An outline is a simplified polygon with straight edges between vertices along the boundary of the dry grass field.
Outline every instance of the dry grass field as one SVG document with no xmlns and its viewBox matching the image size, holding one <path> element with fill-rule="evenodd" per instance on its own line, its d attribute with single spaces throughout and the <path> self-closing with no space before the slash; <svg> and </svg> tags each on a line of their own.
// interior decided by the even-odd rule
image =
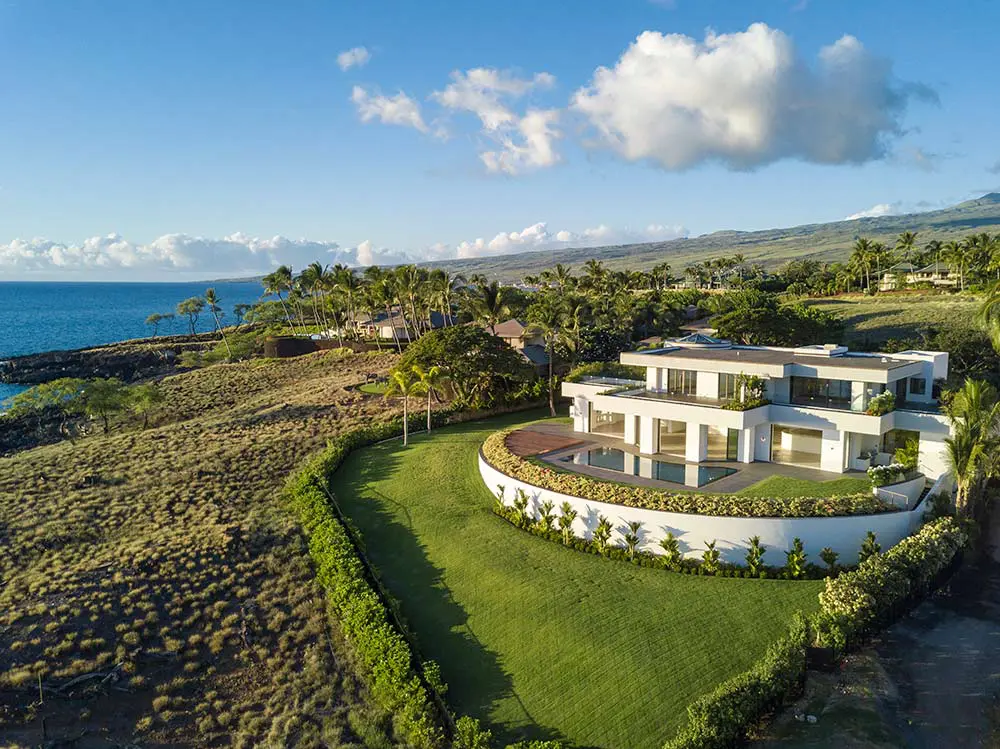
<svg viewBox="0 0 1000 749">
<path fill-rule="evenodd" d="M 314 581 L 301 532 L 278 504 L 279 490 L 294 467 L 330 437 L 357 424 L 388 417 L 390 409 L 383 399 L 344 389 L 392 366 L 393 355 L 342 355 L 332 352 L 289 360 L 220 365 L 164 379 L 165 403 L 148 430 L 124 424 L 110 434 L 33 449 L 0 461 L 0 746 L 14 745 L 119 746 L 392 746 L 390 723 L 369 702 L 327 620 L 321 591 Z"/>
</svg>

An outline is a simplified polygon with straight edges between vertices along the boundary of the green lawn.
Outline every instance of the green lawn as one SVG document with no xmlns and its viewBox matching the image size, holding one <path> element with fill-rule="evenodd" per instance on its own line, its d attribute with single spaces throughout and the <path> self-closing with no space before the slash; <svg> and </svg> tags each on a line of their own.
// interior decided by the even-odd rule
<svg viewBox="0 0 1000 749">
<path fill-rule="evenodd" d="M 823 481 L 815 481 L 778 475 L 772 475 L 735 493 L 744 496 L 785 498 L 804 497 L 821 497 L 854 494 L 870 491 L 871 483 L 867 476 L 849 476 Z"/>
<path fill-rule="evenodd" d="M 358 387 L 359 391 L 371 395 L 384 395 L 388 386 L 386 383 L 364 383 Z"/>
<path fill-rule="evenodd" d="M 815 610 L 822 583 L 700 578 L 641 568 L 569 550 L 516 529 L 491 513 L 492 494 L 481 482 L 476 463 L 479 444 L 494 430 L 527 420 L 523 414 L 457 426 L 413 438 L 408 449 L 394 441 L 362 450 L 350 456 L 333 480 L 337 497 L 362 534 L 369 554 L 419 640 L 422 656 L 438 661 L 449 690 L 447 698 L 457 712 L 483 718 L 503 740 L 550 737 L 589 747 L 658 747 L 684 723 L 688 703 L 751 664 L 785 628 L 794 609 Z"/>
</svg>

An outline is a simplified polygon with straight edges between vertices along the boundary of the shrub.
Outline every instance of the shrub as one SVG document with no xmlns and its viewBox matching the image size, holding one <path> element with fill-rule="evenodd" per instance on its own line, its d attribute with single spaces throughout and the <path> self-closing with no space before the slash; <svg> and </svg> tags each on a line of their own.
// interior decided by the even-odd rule
<svg viewBox="0 0 1000 749">
<path fill-rule="evenodd" d="M 716 516 L 755 517 L 818 517 L 896 512 L 900 509 L 866 492 L 850 495 L 827 497 L 804 497 L 787 499 L 715 494 L 673 493 L 649 487 L 610 483 L 581 474 L 556 472 L 550 468 L 530 462 L 511 452 L 506 445 L 506 439 L 512 430 L 501 430 L 489 436 L 482 446 L 482 455 L 489 464 L 501 473 L 534 486 L 572 496 L 645 509 Z"/>
<path fill-rule="evenodd" d="M 896 405 L 894 392 L 886 390 L 871 398 L 865 413 L 872 416 L 881 416 L 894 410 Z"/>
<path fill-rule="evenodd" d="M 867 559 L 881 551 L 881 546 L 877 543 L 876 534 L 872 531 L 868 531 L 859 551 L 859 564 L 865 562 Z"/>
<path fill-rule="evenodd" d="M 785 574 L 788 579 L 799 579 L 804 576 L 806 569 L 806 564 L 807 556 L 804 550 L 803 541 L 796 536 L 793 540 L 793 548 L 786 552 L 786 563 Z"/>
<path fill-rule="evenodd" d="M 565 382 L 579 382 L 588 377 L 603 377 L 641 381 L 645 381 L 646 377 L 645 368 L 627 365 L 611 361 L 613 362 L 594 362 L 577 366 L 566 375 Z"/>
<path fill-rule="evenodd" d="M 660 546 L 665 552 L 663 556 L 664 562 L 670 569 L 679 569 L 681 565 L 683 557 L 679 548 L 679 542 L 672 532 L 668 531 L 667 535 L 660 540 Z"/>
<path fill-rule="evenodd" d="M 831 547 L 824 547 L 819 554 L 821 560 L 826 564 L 831 575 L 836 571 L 836 565 L 839 555 Z"/>
<path fill-rule="evenodd" d="M 716 547 L 717 540 L 704 542 L 706 547 L 702 556 L 702 568 L 706 574 L 715 574 L 719 569 L 719 564 L 720 552 Z"/>
<path fill-rule="evenodd" d="M 578 514 L 568 501 L 564 501 L 560 508 L 560 515 L 558 521 L 559 528 L 563 537 L 563 543 L 569 545 L 573 538 L 572 525 Z"/>
<path fill-rule="evenodd" d="M 903 480 L 907 472 L 906 467 L 898 462 L 893 464 L 882 466 L 870 466 L 867 470 L 867 474 L 872 483 L 872 487 L 879 487 L 888 485 Z"/>
<path fill-rule="evenodd" d="M 884 553 L 874 553 L 853 571 L 843 573 L 835 579 L 827 579 L 825 589 L 820 595 L 820 610 L 812 620 L 816 645 L 843 650 L 852 639 L 867 634 L 875 624 L 889 619 L 912 597 L 926 593 L 935 579 L 952 563 L 967 540 L 967 535 L 954 519 L 946 517 L 927 524 L 915 535 L 904 539 Z"/>
<path fill-rule="evenodd" d="M 766 547 L 761 544 L 760 537 L 756 535 L 748 539 L 748 551 L 746 555 L 746 565 L 747 571 L 752 576 L 757 576 L 762 566 L 763 561 L 763 556 L 766 551 Z"/>
<path fill-rule="evenodd" d="M 726 681 L 688 707 L 689 723 L 673 740 L 667 742 L 664 749 L 727 749 L 746 741 L 748 732 L 764 715 L 777 709 L 800 688 L 805 674 L 806 662 L 805 652 L 809 629 L 802 616 L 798 614 L 794 617 L 788 633 L 770 647 L 765 656 L 745 672 Z"/>
</svg>

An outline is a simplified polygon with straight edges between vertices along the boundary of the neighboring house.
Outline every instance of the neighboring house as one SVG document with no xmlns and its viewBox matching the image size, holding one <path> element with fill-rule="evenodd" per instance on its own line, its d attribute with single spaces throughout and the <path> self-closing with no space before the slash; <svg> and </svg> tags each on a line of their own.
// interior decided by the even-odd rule
<svg viewBox="0 0 1000 749">
<path fill-rule="evenodd" d="M 849 352 L 846 347 L 830 344 L 789 348 L 744 346 L 698 334 L 668 341 L 661 349 L 621 353 L 621 363 L 646 368 L 646 381 L 621 382 L 599 378 L 561 385 L 563 395 L 573 399 L 571 410 L 575 431 L 610 435 L 638 448 L 640 455 L 673 454 L 692 464 L 706 461 L 775 462 L 837 473 L 866 468 L 872 459 L 888 464 L 895 449 L 912 439 L 919 440 L 919 470 L 933 479 L 947 472 L 945 441 L 951 428 L 934 399 L 934 382 L 947 376 L 947 352 L 906 351 L 890 355 Z M 763 378 L 763 403 L 736 405 L 742 390 L 740 374 Z M 878 416 L 867 413 L 872 398 L 887 390 L 895 395 L 896 409 Z"/>
<path fill-rule="evenodd" d="M 521 354 L 524 359 L 538 370 L 546 369 L 549 361 L 543 337 L 538 329 L 517 319 L 511 319 L 495 325 L 494 334 L 502 339 Z"/>
<path fill-rule="evenodd" d="M 937 286 L 954 286 L 958 284 L 958 279 L 952 275 L 948 265 L 939 261 L 918 269 L 912 264 L 904 262 L 896 264 L 884 272 L 879 282 L 879 291 L 888 291 L 896 289 L 903 285 L 910 285 L 922 283 L 927 283 Z"/>
<path fill-rule="evenodd" d="M 388 318 L 383 315 L 382 319 L 377 321 L 374 327 L 375 333 L 384 340 L 391 340 L 398 339 L 404 341 L 409 340 L 410 335 L 414 333 L 412 329 L 412 320 L 404 318 L 396 312 Z M 447 317 L 440 312 L 434 311 L 429 314 L 429 320 L 425 318 L 421 322 L 425 329 L 429 321 L 431 329 L 436 329 L 455 324 L 455 317 Z"/>
</svg>

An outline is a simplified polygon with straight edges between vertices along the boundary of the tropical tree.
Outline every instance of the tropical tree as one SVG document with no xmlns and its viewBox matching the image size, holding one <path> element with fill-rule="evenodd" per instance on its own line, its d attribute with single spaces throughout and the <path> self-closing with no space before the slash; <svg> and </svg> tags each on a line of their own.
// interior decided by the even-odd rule
<svg viewBox="0 0 1000 749">
<path fill-rule="evenodd" d="M 438 392 L 446 379 L 446 375 L 443 369 L 439 366 L 433 365 L 426 369 L 426 370 L 418 364 L 414 364 L 411 369 L 418 379 L 418 390 L 426 393 L 427 398 L 426 405 L 426 429 L 429 434 L 432 429 L 432 420 L 431 416 L 432 396 Z"/>
<path fill-rule="evenodd" d="M 902 231 L 899 235 L 896 241 L 895 248 L 903 260 L 908 262 L 915 251 L 915 246 L 917 233 L 910 231 Z"/>
<path fill-rule="evenodd" d="M 390 371 L 388 385 L 384 397 L 388 398 L 397 395 L 401 397 L 403 402 L 403 446 L 408 445 L 408 402 L 410 397 L 417 394 L 420 390 L 420 383 L 412 368 L 397 367 Z"/>
<path fill-rule="evenodd" d="M 241 326 L 246 320 L 248 313 L 252 310 L 252 305 L 244 303 L 238 303 L 233 307 L 234 317 L 237 323 L 237 326 Z"/>
<path fill-rule="evenodd" d="M 980 380 L 966 379 L 960 388 L 951 395 L 946 404 L 946 412 L 952 423 L 952 435 L 945 440 L 949 465 L 956 485 L 956 512 L 968 516 L 976 510 L 981 488 L 987 479 L 994 477 L 999 466 L 994 458 L 1000 447 L 1000 397 L 994 387 Z"/>
<path fill-rule="evenodd" d="M 289 294 L 293 287 L 293 274 L 290 266 L 282 265 L 270 274 L 264 276 L 262 280 L 265 294 L 277 296 L 290 328 L 294 334 L 295 329 L 290 310 L 282 294 Z"/>
<path fill-rule="evenodd" d="M 132 413 L 142 416 L 142 428 L 146 429 L 148 425 L 149 414 L 165 399 L 162 390 L 154 384 L 147 383 L 133 386 L 128 389 L 126 399 L 126 405 Z"/>
<path fill-rule="evenodd" d="M 227 351 L 227 358 L 231 360 L 233 356 L 232 350 L 221 324 L 221 320 L 222 310 L 214 288 L 208 288 L 205 293 L 204 298 L 204 303 L 213 316 L 216 328 L 220 335 Z"/>
<path fill-rule="evenodd" d="M 205 300 L 201 297 L 195 296 L 184 300 L 177 305 L 176 311 L 179 316 L 187 317 L 190 334 L 194 335 L 196 331 L 196 324 L 199 316 L 205 307 Z"/>
<path fill-rule="evenodd" d="M 538 330 L 545 343 L 548 361 L 548 388 L 550 415 L 556 416 L 555 401 L 555 389 L 554 362 L 556 345 L 566 342 L 566 332 L 568 325 L 567 308 L 564 296 L 550 292 L 542 295 L 528 310 L 529 323 Z"/>
<path fill-rule="evenodd" d="M 505 302 L 504 288 L 495 280 L 488 283 L 482 283 L 471 288 L 466 299 L 467 308 L 475 320 L 488 328 L 495 335 L 496 325 L 503 321 L 509 314 L 509 309 Z"/>
<path fill-rule="evenodd" d="M 110 416 L 124 408 L 126 404 L 126 388 L 118 378 L 87 380 L 82 389 L 83 409 L 89 417 L 102 419 L 104 433 L 108 433 L 110 428 Z"/>
<path fill-rule="evenodd" d="M 151 313 L 145 320 L 145 324 L 151 326 L 153 330 L 153 337 L 156 337 L 158 332 L 158 326 L 163 322 L 174 319 L 174 314 Z"/>
<path fill-rule="evenodd" d="M 960 290 L 964 292 L 966 274 L 968 270 L 971 258 L 970 246 L 966 243 L 952 240 L 946 243 L 942 247 L 942 258 L 952 271 L 956 271 L 959 276 Z"/>
</svg>

